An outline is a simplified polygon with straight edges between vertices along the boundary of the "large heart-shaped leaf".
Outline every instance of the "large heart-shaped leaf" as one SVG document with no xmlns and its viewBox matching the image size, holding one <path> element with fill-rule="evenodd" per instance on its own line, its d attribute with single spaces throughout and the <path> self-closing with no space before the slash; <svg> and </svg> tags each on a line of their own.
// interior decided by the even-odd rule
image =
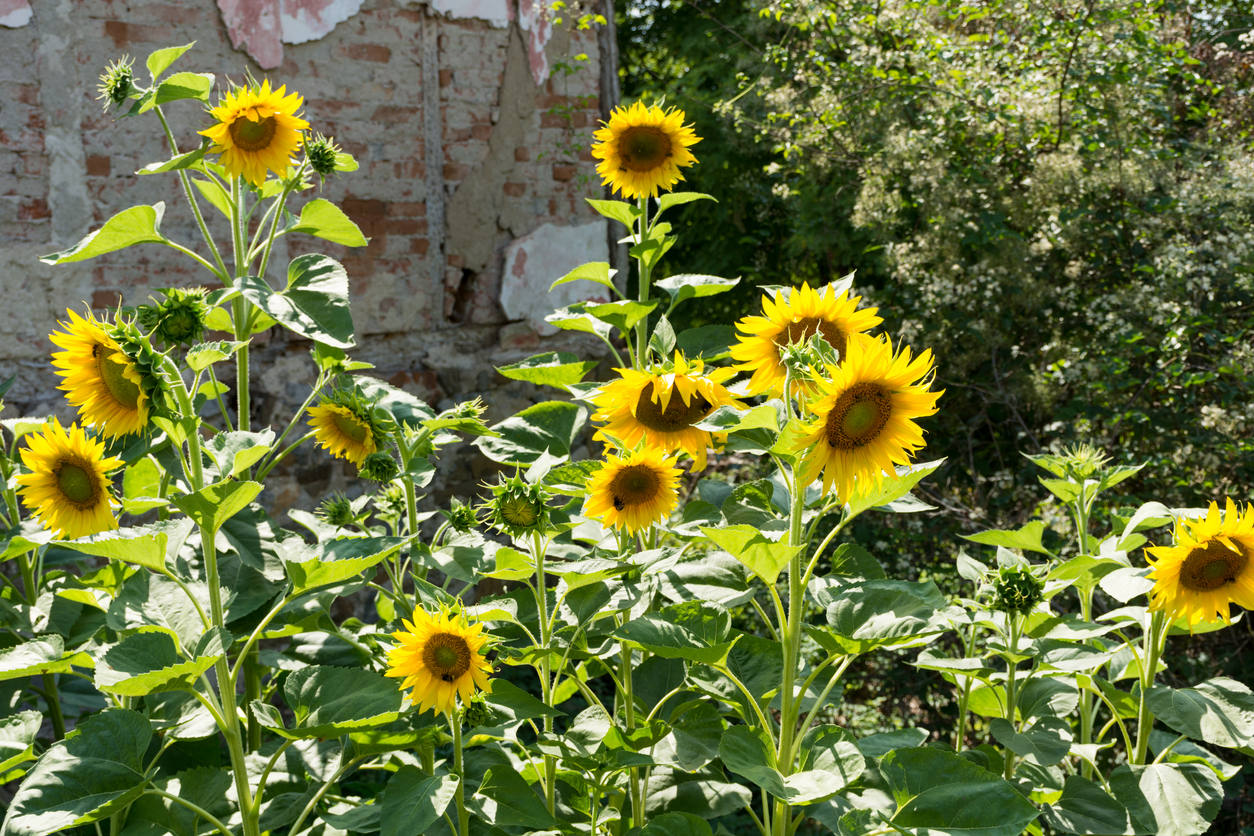
<svg viewBox="0 0 1254 836">
<path fill-rule="evenodd" d="M 1109 784 L 1115 798 L 1127 808 L 1140 831 L 1158 836 L 1196 836 L 1207 832 L 1219 809 L 1224 793 L 1220 779 L 1208 765 L 1194 763 L 1159 763 L 1142 766 L 1121 765 L 1110 774 Z"/>
<path fill-rule="evenodd" d="M 131 635 L 105 653 L 96 666 L 95 686 L 103 692 L 132 697 L 173 690 L 192 690 L 198 677 L 215 664 L 222 654 L 220 645 L 216 654 L 209 654 L 190 660 L 180 658 L 172 635 L 162 631 L 150 631 Z"/>
<path fill-rule="evenodd" d="M 295 225 L 285 231 L 305 233 L 349 247 L 362 247 L 369 243 L 357 225 L 335 204 L 324 199 L 316 198 L 305 204 Z"/>
<path fill-rule="evenodd" d="M 289 264 L 287 287 L 280 291 L 273 290 L 262 277 L 250 276 L 238 279 L 238 288 L 242 295 L 287 328 L 300 336 L 339 348 L 354 347 L 354 331 L 350 309 L 348 276 L 342 265 L 329 257 L 318 254 L 307 254 L 298 257 Z"/>
<path fill-rule="evenodd" d="M 162 242 L 166 240 L 159 230 L 165 207 L 164 201 L 150 206 L 134 206 L 115 215 L 99 229 L 91 233 L 67 250 L 40 257 L 41 261 L 47 264 L 63 264 L 89 259 L 139 243 Z"/>
<path fill-rule="evenodd" d="M 291 728 L 286 727 L 278 710 L 272 705 L 255 700 L 252 705 L 260 722 L 283 737 L 291 739 L 334 737 L 360 729 L 384 725 L 398 719 L 403 697 L 397 682 L 374 672 L 358 668 L 327 666 L 310 666 L 290 673 L 284 685 L 284 698 L 294 714 L 294 722 Z"/>
<path fill-rule="evenodd" d="M 299 592 L 321 586 L 342 582 L 358 575 L 394 554 L 410 540 L 406 538 L 390 537 L 371 537 L 367 538 L 342 538 L 310 545 L 296 538 L 290 538 L 277 545 L 294 586 L 294 591 Z"/>
<path fill-rule="evenodd" d="M 564 460 L 582 433 L 587 420 L 587 410 L 569 402 L 547 401 L 528 408 L 491 428 L 500 437 L 481 437 L 474 442 L 488 458 L 504 464 L 527 465 L 534 464 L 544 453 Z"/>
<path fill-rule="evenodd" d="M 436 823 L 444 813 L 458 788 L 459 780 L 451 775 L 429 776 L 412 765 L 402 767 L 389 780 L 383 799 L 379 825 L 380 836 L 408 836 L 412 834 L 424 833 Z"/>
<path fill-rule="evenodd" d="M 1244 684 L 1224 676 L 1201 683 L 1193 688 L 1177 689 L 1157 686 L 1151 690 L 1148 697 L 1149 707 L 1158 719 L 1176 731 L 1192 738 L 1226 748 L 1237 748 L 1254 745 L 1254 693 Z"/>
</svg>

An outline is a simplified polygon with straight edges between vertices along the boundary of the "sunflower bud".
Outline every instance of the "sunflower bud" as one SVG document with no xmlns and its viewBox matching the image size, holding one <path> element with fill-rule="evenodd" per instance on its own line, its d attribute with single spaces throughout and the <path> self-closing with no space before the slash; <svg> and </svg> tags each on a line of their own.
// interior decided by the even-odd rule
<svg viewBox="0 0 1254 836">
<path fill-rule="evenodd" d="M 1105 467 L 1109 461 L 1109 457 L 1098 449 L 1087 444 L 1078 444 L 1065 450 L 1062 459 L 1063 464 L 1077 479 L 1082 480 L 1092 477 Z"/>
<path fill-rule="evenodd" d="M 392 482 L 399 474 L 399 466 L 390 453 L 384 452 L 376 452 L 366 456 L 359 468 L 359 475 L 367 479 L 380 483 Z"/>
<path fill-rule="evenodd" d="M 458 533 L 468 533 L 477 527 L 479 521 L 475 510 L 470 506 L 463 504 L 453 498 L 450 510 L 444 513 L 451 527 Z"/>
<path fill-rule="evenodd" d="M 468 703 L 464 703 L 462 707 L 462 718 L 466 726 L 472 729 L 479 726 L 483 726 L 490 722 L 492 714 L 483 692 L 476 692 Z"/>
<path fill-rule="evenodd" d="M 135 90 L 133 82 L 132 61 L 127 55 L 107 65 L 105 71 L 100 77 L 98 100 L 103 101 L 103 108 L 106 113 L 112 108 L 118 108 L 126 101 Z"/>
<path fill-rule="evenodd" d="M 527 534 L 546 531 L 549 526 L 549 510 L 547 506 L 548 493 L 539 485 L 530 485 L 516 475 L 497 486 L 491 487 L 494 497 L 487 504 L 490 514 L 490 523 L 499 530 L 515 537 L 521 537 Z"/>
<path fill-rule="evenodd" d="M 173 411 L 173 399 L 170 394 L 169 385 L 163 370 L 163 357 L 153 348 L 150 338 L 139 330 L 134 322 L 119 318 L 109 331 L 121 351 L 130 360 L 138 374 L 137 384 L 142 392 L 149 398 L 159 414 L 164 409 Z"/>
<path fill-rule="evenodd" d="M 994 592 L 993 609 L 1009 614 L 1014 613 L 1027 615 L 1043 598 L 1044 581 L 1037 578 L 1027 566 L 1009 566 L 1000 568 L 994 584 Z"/>
<path fill-rule="evenodd" d="M 342 149 L 334 142 L 333 138 L 326 137 L 319 133 L 311 140 L 306 143 L 305 150 L 309 165 L 319 176 L 322 182 L 337 170 L 337 158 Z"/>
<path fill-rule="evenodd" d="M 407 509 L 407 502 L 403 485 L 394 482 L 372 497 L 372 501 L 376 511 L 376 515 L 382 520 L 391 524 L 397 522 L 405 513 Z"/>
<path fill-rule="evenodd" d="M 182 344 L 190 345 L 203 337 L 210 308 L 205 299 L 206 291 L 202 288 L 167 288 L 160 291 L 166 298 L 153 305 L 140 305 L 138 311 L 138 323 L 149 331 L 151 338 L 158 343 L 174 346 Z"/>
<path fill-rule="evenodd" d="M 358 515 L 351 501 L 343 494 L 335 493 L 323 501 L 317 512 L 317 516 L 329 525 L 339 528 L 347 527 L 356 523 Z"/>
</svg>

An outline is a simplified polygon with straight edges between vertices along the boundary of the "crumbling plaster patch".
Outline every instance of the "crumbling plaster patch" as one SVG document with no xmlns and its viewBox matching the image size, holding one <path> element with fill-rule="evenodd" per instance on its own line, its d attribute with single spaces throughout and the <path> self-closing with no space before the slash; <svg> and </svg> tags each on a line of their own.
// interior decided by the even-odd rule
<svg viewBox="0 0 1254 836">
<path fill-rule="evenodd" d="M 542 225 L 533 232 L 512 241 L 506 249 L 500 300 L 503 311 L 509 320 L 524 320 L 539 336 L 553 336 L 560 330 L 546 321 L 544 317 L 555 309 L 577 302 L 592 301 L 603 303 L 611 301 L 608 288 L 588 280 L 579 280 L 566 283 L 550 290 L 552 283 L 587 262 L 607 262 L 609 257 L 607 226 L 605 219 L 573 226 L 558 226 L 548 223 Z"/>
<path fill-rule="evenodd" d="M 32 10 L 27 0 L 0 0 L 0 26 L 12 28 L 18 28 L 26 25 L 32 20 Z"/>
</svg>

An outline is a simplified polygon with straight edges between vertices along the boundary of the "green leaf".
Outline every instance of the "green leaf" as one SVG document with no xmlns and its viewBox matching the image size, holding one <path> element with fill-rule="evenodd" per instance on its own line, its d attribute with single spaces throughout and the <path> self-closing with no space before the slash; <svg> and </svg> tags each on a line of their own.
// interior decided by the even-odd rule
<svg viewBox="0 0 1254 836">
<path fill-rule="evenodd" d="M 228 219 L 231 214 L 231 199 L 228 193 L 215 181 L 192 178 L 191 181 L 204 198 Z"/>
<path fill-rule="evenodd" d="M 309 234 L 339 244 L 350 247 L 364 247 L 370 242 L 362 233 L 359 228 L 335 203 L 317 197 L 305 204 L 295 225 L 288 228 L 286 232 L 297 232 Z"/>
<path fill-rule="evenodd" d="M 717 199 L 710 195 L 696 192 L 667 192 L 658 198 L 658 207 L 654 217 L 654 221 L 669 208 L 700 200 L 710 200 L 718 203 Z"/>
<path fill-rule="evenodd" d="M 242 431 L 226 432 L 219 433 L 205 443 L 202 450 L 214 460 L 222 478 L 233 477 L 260 461 L 272 448 L 275 437 L 273 430 L 267 428 L 263 431 L 255 433 Z"/>
<path fill-rule="evenodd" d="M 283 689 L 284 699 L 294 715 L 293 727 L 287 728 L 278 709 L 267 703 L 253 701 L 253 709 L 261 723 L 283 737 L 290 739 L 323 738 L 334 737 L 361 729 L 389 724 L 400 716 L 403 695 L 396 681 L 366 669 L 329 666 L 309 666 L 289 673 Z"/>
<path fill-rule="evenodd" d="M 118 594 L 110 604 L 106 617 L 106 626 L 115 631 L 129 631 L 148 625 L 168 630 L 177 635 L 182 646 L 187 649 L 196 646 L 204 631 L 204 626 L 199 614 L 186 593 L 175 581 L 151 572 L 137 572 L 127 578 Z M 208 589 L 203 582 L 192 582 L 187 585 L 197 597 L 203 611 L 209 612 Z"/>
<path fill-rule="evenodd" d="M 1192 688 L 1178 689 L 1157 686 L 1148 693 L 1148 705 L 1157 719 L 1181 734 L 1224 748 L 1237 748 L 1254 745 L 1254 696 L 1249 687 L 1233 679 L 1221 677 L 1206 681 Z"/>
<path fill-rule="evenodd" d="M 154 780 L 155 787 L 189 802 L 221 819 L 230 819 L 232 807 L 227 795 L 233 784 L 231 773 L 208 765 L 180 771 L 172 776 Z M 170 798 L 146 794 L 133 804 L 126 815 L 127 826 L 123 833 L 153 833 L 139 829 L 144 826 L 155 827 L 158 833 L 168 832 L 174 836 L 207 836 L 215 831 L 205 820 L 191 810 Z"/>
<path fill-rule="evenodd" d="M 287 286 L 283 291 L 274 291 L 262 277 L 250 276 L 238 279 L 238 289 L 251 302 L 273 317 L 277 322 L 300 336 L 339 348 L 354 347 L 354 330 L 350 308 L 348 275 L 340 263 L 324 255 L 307 254 L 298 257 L 289 264 Z"/>
<path fill-rule="evenodd" d="M 647 302 L 641 302 L 633 300 L 624 300 L 599 304 L 584 304 L 582 310 L 593 317 L 614 327 L 624 334 L 630 332 L 639 321 L 647 317 L 657 306 L 659 300 L 651 300 Z"/>
<path fill-rule="evenodd" d="M 636 219 L 642 215 L 640 209 L 632 203 L 624 201 L 586 199 L 591 207 L 605 218 L 618 221 L 630 230 L 634 227 Z"/>
<path fill-rule="evenodd" d="M 436 418 L 436 414 L 426 403 L 416 396 L 374 378 L 361 376 L 354 378 L 354 382 L 366 397 L 388 413 L 400 424 L 410 427 L 417 427 L 425 422 Z"/>
<path fill-rule="evenodd" d="M 194 371 L 199 372 L 218 362 L 228 359 L 249 343 L 245 341 L 215 341 L 197 344 L 187 352 L 186 361 L 188 366 Z"/>
<path fill-rule="evenodd" d="M 585 460 L 577 462 L 569 462 L 554 468 L 547 473 L 542 482 L 550 490 L 564 495 L 582 497 L 586 494 L 585 486 L 589 478 L 602 467 L 602 463 L 595 460 Z"/>
<path fill-rule="evenodd" d="M 725 608 L 709 602 L 692 601 L 667 607 L 658 612 L 648 613 L 627 622 L 611 634 L 618 640 L 665 658 L 687 660 L 712 665 L 721 665 L 736 641 L 725 641 L 730 627 L 730 618 Z"/>
<path fill-rule="evenodd" d="M 547 401 L 528 408 L 491 428 L 500 437 L 483 437 L 476 439 L 475 444 L 488 458 L 504 464 L 531 465 L 545 453 L 560 459 L 566 458 L 582 433 L 587 421 L 587 410 L 574 404 L 558 401 Z"/>
<path fill-rule="evenodd" d="M 773 541 L 763 536 L 759 530 L 750 525 L 738 525 L 724 528 L 712 528 L 704 527 L 700 530 L 712 541 L 730 554 L 756 574 L 767 584 L 774 584 L 782 570 L 803 547 L 790 546 L 781 541 Z"/>
<path fill-rule="evenodd" d="M 43 721 L 42 713 L 36 711 L 23 711 L 0 720 L 0 774 L 6 774 L 18 765 L 34 758 L 34 748 L 35 740 Z"/>
<path fill-rule="evenodd" d="M 141 114 L 154 107 L 174 101 L 189 99 L 199 100 L 207 103 L 216 77 L 211 73 L 195 73 L 186 72 L 175 74 L 155 86 L 154 96 L 140 107 Z"/>
<path fill-rule="evenodd" d="M 160 49 L 151 53 L 146 60 L 146 65 L 154 82 L 180 57 L 197 43 L 194 41 L 185 45 Z"/>
<path fill-rule="evenodd" d="M 703 357 L 708 360 L 725 354 L 737 340 L 736 330 L 731 326 L 718 324 L 689 329 L 678 333 L 676 339 L 676 348 L 689 358 Z"/>
<path fill-rule="evenodd" d="M 1017 701 L 1019 710 L 1025 720 L 1035 717 L 1065 717 L 1077 708 L 1079 701 L 1079 693 L 1075 685 L 1056 677 L 1034 676 L 1029 680 L 1020 693 Z"/>
<path fill-rule="evenodd" d="M 1020 836 L 1027 825 L 1038 816 L 1038 811 L 1009 782 L 958 755 L 931 748 L 896 749 L 881 760 L 881 770 L 899 807 L 891 820 L 896 827 L 949 836 Z"/>
<path fill-rule="evenodd" d="M 569 306 L 557 309 L 553 313 L 546 315 L 545 321 L 560 329 L 594 334 L 605 340 L 609 339 L 613 330 L 611 326 L 584 311 L 585 303 L 576 303 Z"/>
<path fill-rule="evenodd" d="M 871 508 L 887 505 L 906 496 L 921 480 L 934 472 L 944 463 L 944 459 L 907 466 L 898 466 L 896 476 L 887 476 L 878 484 L 872 484 L 864 489 L 860 485 L 856 488 L 846 507 L 846 522 L 861 513 Z"/>
<path fill-rule="evenodd" d="M 408 765 L 400 768 L 389 780 L 383 798 L 380 819 L 380 836 L 408 836 L 425 832 L 440 820 L 458 789 L 459 781 L 454 775 L 429 776 L 414 766 Z"/>
<path fill-rule="evenodd" d="M 64 647 L 65 641 L 61 635 L 51 634 L 44 637 L 30 640 L 14 646 L 0 650 L 0 681 L 26 678 L 47 673 L 57 673 L 69 671 L 74 664 L 90 665 L 90 658 L 83 654 L 75 654 L 65 658 Z"/>
<path fill-rule="evenodd" d="M 104 819 L 121 810 L 141 795 L 148 782 L 145 772 L 145 756 L 152 734 L 148 719 L 137 712 L 124 709 L 109 709 L 79 723 L 72 737 L 54 744 L 47 750 L 19 787 L 6 816 L 4 832 L 7 836 L 42 836 L 74 826 Z"/>
<path fill-rule="evenodd" d="M 500 678 L 493 680 L 491 693 L 486 695 L 486 701 L 495 713 L 502 715 L 510 722 L 517 722 L 544 717 L 557 717 L 564 716 L 565 712 L 546 704 L 506 679 Z"/>
<path fill-rule="evenodd" d="M 162 631 L 139 632 L 124 639 L 103 655 L 97 665 L 95 675 L 95 685 L 100 691 L 126 697 L 143 696 L 152 693 L 175 690 L 194 690 L 198 677 L 213 666 L 222 654 L 200 656 L 192 660 L 181 660 L 172 636 Z"/>
<path fill-rule="evenodd" d="M 1065 780 L 1062 795 L 1053 805 L 1046 805 L 1042 812 L 1043 818 L 1052 828 L 1065 833 L 1099 836 L 1120 836 L 1133 833 L 1130 817 L 1126 808 L 1093 782 L 1078 775 L 1068 775 Z"/>
<path fill-rule="evenodd" d="M 655 768 L 650 775 L 645 796 L 646 813 L 651 817 L 667 812 L 686 812 L 703 817 L 716 818 L 733 814 L 754 802 L 755 796 L 748 787 L 736 782 L 729 782 L 720 769 L 710 765 L 693 773 L 663 767 Z"/>
<path fill-rule="evenodd" d="M 740 279 L 725 279 L 717 276 L 693 274 L 679 274 L 656 282 L 655 286 L 667 292 L 671 298 L 670 308 L 672 309 L 685 300 L 695 298 L 705 298 L 729 291 L 739 283 Z"/>
<path fill-rule="evenodd" d="M 1224 794 L 1220 780 L 1209 766 L 1195 763 L 1160 763 L 1142 766 L 1121 765 L 1112 772 L 1109 779 L 1110 788 L 1116 799 L 1126 807 L 1139 831 L 1157 836 L 1195 836 L 1206 833 L 1219 810 Z"/>
<path fill-rule="evenodd" d="M 714 836 L 711 826 L 705 819 L 691 813 L 671 812 L 651 818 L 642 830 L 636 831 L 636 836 Z"/>
<path fill-rule="evenodd" d="M 550 292 L 560 285 L 581 280 L 591 281 L 609 288 L 616 290 L 611 278 L 618 272 L 610 268 L 609 264 L 604 262 L 592 262 L 581 265 L 553 283 L 550 288 Z"/>
<path fill-rule="evenodd" d="M 562 388 L 581 381 L 585 375 L 598 365 L 598 361 L 580 361 L 577 355 L 564 352 L 552 352 L 534 356 L 519 363 L 497 367 L 497 371 L 506 378 Z"/>
<path fill-rule="evenodd" d="M 971 535 L 961 535 L 964 539 L 985 545 L 1032 551 L 1042 553 L 1050 553 L 1042 544 L 1042 536 L 1046 526 L 1043 521 L 1036 520 L 1028 523 L 1016 530 L 990 530 Z"/>
<path fill-rule="evenodd" d="M 187 169 L 195 167 L 200 162 L 211 147 L 211 143 L 206 141 L 200 147 L 188 152 L 183 153 L 163 162 L 149 164 L 138 170 L 135 174 L 142 175 L 147 175 Z"/>
<path fill-rule="evenodd" d="M 481 818 L 502 827 L 520 827 L 532 830 L 544 830 L 556 828 L 557 822 L 548 812 L 542 799 L 516 770 L 506 767 L 494 766 L 486 771 L 479 788 L 472 800 Z"/>
<path fill-rule="evenodd" d="M 768 743 L 747 726 L 735 725 L 726 730 L 719 744 L 719 756 L 727 769 L 748 779 L 775 797 L 797 806 L 823 801 L 839 792 L 847 783 L 837 774 L 819 770 L 798 772 L 785 777 L 775 767 L 771 749 Z"/>
<path fill-rule="evenodd" d="M 99 229 L 91 233 L 67 250 L 40 257 L 41 262 L 48 264 L 65 264 L 89 259 L 133 245 L 143 243 L 161 243 L 166 240 L 159 230 L 165 207 L 164 202 L 159 202 L 151 206 L 134 206 L 115 215 Z"/>
<path fill-rule="evenodd" d="M 995 739 L 1011 751 L 1030 762 L 1042 766 L 1051 766 L 1060 762 L 1070 751 L 1072 736 L 1069 724 L 1064 720 L 1052 717 L 1039 719 L 1030 729 L 1021 732 L 1005 719 L 996 718 L 991 721 L 990 732 Z"/>
<path fill-rule="evenodd" d="M 186 514 L 198 525 L 211 531 L 217 531 L 225 521 L 249 505 L 260 493 L 264 486 L 260 483 L 248 481 L 227 481 L 213 484 L 193 493 L 172 499 L 172 503 Z"/>
<path fill-rule="evenodd" d="M 0 562 L 34 550 L 52 540 L 53 532 L 42 527 L 38 520 L 28 520 L 23 521 L 19 529 L 10 529 L 0 533 Z"/>
<path fill-rule="evenodd" d="M 296 593 L 322 586 L 342 582 L 359 575 L 395 553 L 408 542 L 409 538 L 385 537 L 343 538 L 310 545 L 297 538 L 290 538 L 277 545 Z"/>
<path fill-rule="evenodd" d="M 848 652 L 864 653 L 882 647 L 907 644 L 916 639 L 949 630 L 951 625 L 942 611 L 947 601 L 932 581 L 915 583 L 900 581 L 864 581 L 842 589 L 840 596 L 827 607 L 827 621 L 838 643 Z"/>
<path fill-rule="evenodd" d="M 929 734 L 926 730 L 918 728 L 908 728 L 895 731 L 871 734 L 856 741 L 856 745 L 866 758 L 881 758 L 894 750 L 920 747 L 927 741 Z"/>
<path fill-rule="evenodd" d="M 165 521 L 138 528 L 127 528 L 105 531 L 79 540 L 63 541 L 59 545 L 78 552 L 139 565 L 158 571 L 165 571 L 167 554 L 178 551 L 192 529 L 192 521 L 187 519 Z M 172 540 L 175 549 L 168 548 Z"/>
</svg>

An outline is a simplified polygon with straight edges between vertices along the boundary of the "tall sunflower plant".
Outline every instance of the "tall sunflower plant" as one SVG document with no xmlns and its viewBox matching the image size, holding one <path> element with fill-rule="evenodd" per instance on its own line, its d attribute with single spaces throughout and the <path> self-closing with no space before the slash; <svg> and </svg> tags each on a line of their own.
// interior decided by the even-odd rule
<svg viewBox="0 0 1254 836">
<path fill-rule="evenodd" d="M 365 239 L 330 201 L 302 198 L 319 178 L 355 165 L 299 115 L 300 96 L 251 79 L 214 95 L 211 76 L 167 72 L 186 46 L 152 54 L 143 88 L 125 59 L 108 68 L 101 95 L 125 119 L 155 114 L 173 156 L 142 171 L 175 175 L 205 241 L 198 251 L 159 232 L 164 205 L 130 208 L 52 262 L 75 261 L 141 243 L 171 246 L 196 260 L 222 287 L 167 289 L 149 303 L 100 315 L 70 311 L 54 335 L 52 363 L 78 419 L 4 418 L 0 466 L 5 496 L 0 550 L 20 571 L 1 575 L 5 642 L 0 654 L 4 772 L 13 789 L 0 834 L 438 834 L 585 833 L 594 836 L 713 836 L 713 832 L 881 834 L 1203 834 L 1236 770 L 1216 750 L 1254 746 L 1254 697 L 1244 684 L 1219 678 L 1187 688 L 1172 669 L 1169 648 L 1242 617 L 1230 608 L 1254 606 L 1254 511 L 1228 502 L 1205 509 L 1103 508 L 1097 502 L 1136 472 L 1085 448 L 1034 457 L 1053 502 L 1072 517 L 1074 543 L 1053 532 L 1058 515 L 968 537 L 996 558 L 955 550 L 958 570 L 975 588 L 948 596 L 930 580 L 895 580 L 849 533 L 862 513 L 933 513 L 914 492 L 943 462 L 920 461 L 928 418 L 941 408 L 934 357 L 875 331 L 882 321 L 846 278 L 825 287 L 766 288 L 759 310 L 735 325 L 676 334 L 667 317 L 678 305 L 729 289 L 736 280 L 666 271 L 664 257 L 678 235 L 667 211 L 705 196 L 675 191 L 699 141 L 677 109 L 637 104 L 614 112 L 592 149 L 605 184 L 625 200 L 592 201 L 593 209 L 625 225 L 635 269 L 632 299 L 605 264 L 586 265 L 557 281 L 589 278 L 613 288 L 618 301 L 555 311 L 551 323 L 601 338 L 619 362 L 607 380 L 584 380 L 599 363 L 555 352 L 499 369 L 505 377 L 563 389 L 571 398 L 540 403 L 488 428 L 474 399 L 438 415 L 420 400 L 368 375 L 369 365 L 354 360 L 347 273 L 327 256 L 300 256 L 277 292 L 265 277 L 274 238 L 302 232 L 351 245 Z M 887 656 L 913 663 L 957 713 L 954 729 L 849 727 L 847 677 Z M 310 342 L 315 385 L 283 427 L 252 427 L 247 395 L 250 336 L 279 326 Z M 324 497 L 316 513 L 291 509 L 287 528 L 267 512 L 266 480 L 302 443 L 355 466 L 364 490 Z M 502 471 L 478 499 L 437 510 L 423 498 L 442 448 L 467 438 Z M 205 106 L 202 146 L 180 154 L 161 108 L 175 102 Z M 721 465 L 726 453 L 760 461 L 761 479 L 727 479 Z M 232 240 L 216 248 L 198 200 L 223 214 Z M 371 606 L 363 618 L 342 618 L 345 597 Z M 573 460 L 589 435 L 596 458 Z"/>
</svg>

